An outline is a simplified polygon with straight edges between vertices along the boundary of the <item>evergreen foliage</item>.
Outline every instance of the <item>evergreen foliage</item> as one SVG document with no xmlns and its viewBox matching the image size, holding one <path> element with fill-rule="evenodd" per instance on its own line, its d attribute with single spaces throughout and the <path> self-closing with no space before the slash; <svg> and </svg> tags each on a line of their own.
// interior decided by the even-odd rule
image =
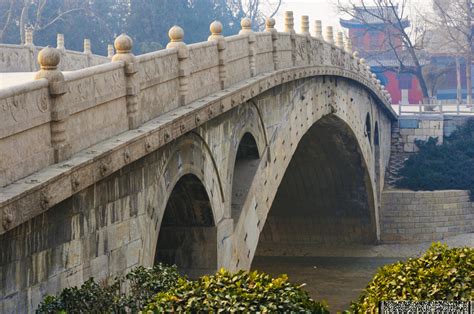
<svg viewBox="0 0 474 314">
<path fill-rule="evenodd" d="M 179 275 L 176 266 L 165 266 L 160 264 L 152 268 L 137 267 L 124 277 L 117 278 L 112 285 L 101 285 L 91 278 L 80 287 L 76 287 L 64 289 L 58 296 L 47 296 L 39 306 L 37 313 L 136 313 L 143 309 L 156 313 L 169 312 L 215 312 L 219 311 L 232 312 L 289 312 L 328 313 L 326 306 L 311 299 L 307 292 L 289 282 L 287 276 L 283 275 L 277 278 L 273 278 L 263 273 L 241 271 L 235 274 L 222 270 L 212 276 L 204 276 L 194 282 Z"/>
<path fill-rule="evenodd" d="M 251 272 L 239 271 L 236 275 L 222 269 L 213 276 L 204 276 L 196 281 L 189 281 L 183 278 L 179 280 L 179 284 L 169 291 L 158 293 L 152 302 L 145 308 L 145 312 L 152 313 L 175 312 L 198 313 L 215 313 L 219 312 L 256 313 L 266 312 L 275 313 L 329 313 L 325 305 L 312 300 L 306 291 L 302 290 L 300 286 L 296 286 L 289 283 L 287 275 L 282 275 L 277 278 L 272 278 L 266 274 L 255 271 Z"/>
<path fill-rule="evenodd" d="M 351 308 L 355 313 L 376 313 L 380 301 L 400 301 L 404 300 L 417 301 L 450 300 L 468 301 L 474 299 L 473 281 L 474 269 L 474 248 L 450 248 L 439 243 L 434 243 L 421 258 L 411 258 L 405 262 L 399 262 L 382 267 L 377 273 L 356 302 L 352 303 Z"/>
<path fill-rule="evenodd" d="M 472 199 L 474 195 L 474 119 L 470 118 L 466 123 L 444 140 L 443 144 L 437 146 L 437 139 L 431 138 L 427 141 L 417 141 L 416 144 L 419 148 L 419 152 L 411 156 L 405 163 L 404 168 L 400 171 L 401 179 L 396 183 L 397 187 L 406 188 L 413 190 L 434 190 L 455 189 L 470 190 Z"/>
<path fill-rule="evenodd" d="M 134 269 L 124 277 L 116 278 L 113 284 L 109 285 L 98 283 L 92 278 L 87 281 L 80 287 L 65 288 L 58 296 L 47 296 L 39 306 L 37 313 L 120 313 L 137 312 L 149 303 L 154 295 L 160 292 L 169 290 L 178 283 L 180 276 L 177 270 L 176 266 L 166 266 L 159 264 L 151 268 L 138 267 Z"/>
</svg>

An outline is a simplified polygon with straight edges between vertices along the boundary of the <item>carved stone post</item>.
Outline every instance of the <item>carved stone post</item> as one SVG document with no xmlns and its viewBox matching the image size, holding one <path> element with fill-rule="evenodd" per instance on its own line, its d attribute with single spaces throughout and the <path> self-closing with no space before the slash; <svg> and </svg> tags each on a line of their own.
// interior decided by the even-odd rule
<svg viewBox="0 0 474 314">
<path fill-rule="evenodd" d="M 219 78 L 221 90 L 227 88 L 226 83 L 226 42 L 222 33 L 223 28 L 222 23 L 218 21 L 214 21 L 210 26 L 211 37 L 210 35 L 207 41 L 217 41 L 218 56 L 219 70 Z"/>
<path fill-rule="evenodd" d="M 294 23 L 293 12 L 291 11 L 285 11 L 284 15 L 285 17 L 285 26 L 284 30 L 285 32 L 290 34 L 291 45 L 291 49 L 292 65 L 294 66 L 296 63 L 296 45 L 295 40 L 296 40 L 295 36 Z"/>
<path fill-rule="evenodd" d="M 183 41 L 184 36 L 184 32 L 182 28 L 178 26 L 173 26 L 168 33 L 170 41 L 167 46 L 167 49 L 175 48 L 178 52 L 179 70 L 179 105 L 183 106 L 186 105 L 186 101 L 188 92 L 188 78 L 190 74 L 190 70 L 188 64 L 189 51 L 187 45 Z"/>
<path fill-rule="evenodd" d="M 255 49 L 256 42 L 256 38 L 254 33 L 252 30 L 251 20 L 248 18 L 244 18 L 241 22 L 241 29 L 239 33 L 240 34 L 247 34 L 248 36 L 249 48 L 249 56 L 250 74 L 253 78 L 256 74 L 256 47 Z"/>
<path fill-rule="evenodd" d="M 341 32 L 337 32 L 336 39 L 336 46 L 341 49 L 344 49 L 344 44 L 343 33 Z"/>
<path fill-rule="evenodd" d="M 35 79 L 47 79 L 49 83 L 49 93 L 51 98 L 51 121 L 50 125 L 51 133 L 51 145 L 53 149 L 54 162 L 57 163 L 70 157 L 71 152 L 70 145 L 67 141 L 66 128 L 66 123 L 69 116 L 69 113 L 65 103 L 60 101 L 60 96 L 66 93 L 66 84 L 62 72 L 58 70 L 58 65 L 60 62 L 61 53 L 56 49 L 48 46 L 42 49 L 38 55 L 38 61 L 40 65 L 40 70 L 36 74 Z"/>
<path fill-rule="evenodd" d="M 271 33 L 272 41 L 272 52 L 273 58 L 274 70 L 278 70 L 279 68 L 278 45 L 277 47 L 278 34 L 277 30 L 274 28 L 275 24 L 275 19 L 273 18 L 267 18 L 266 21 L 266 27 L 265 31 Z"/>
<path fill-rule="evenodd" d="M 315 21 L 314 34 L 317 39 L 323 39 L 322 30 L 322 24 L 321 20 L 317 20 Z"/>
<path fill-rule="evenodd" d="M 139 104 L 139 88 L 138 75 L 135 75 L 138 71 L 135 57 L 132 52 L 133 42 L 129 36 L 125 34 L 122 34 L 115 39 L 114 44 L 117 53 L 112 57 L 112 62 L 123 61 L 125 65 L 124 69 L 126 78 L 126 99 L 127 113 L 129 129 L 135 129 L 140 125 Z"/>
<path fill-rule="evenodd" d="M 92 53 L 91 48 L 91 44 L 90 39 L 84 39 L 84 53 L 86 54 L 90 54 Z"/>
<path fill-rule="evenodd" d="M 63 51 L 65 50 L 65 47 L 64 34 L 62 34 L 58 33 L 57 36 L 57 49 Z"/>
<path fill-rule="evenodd" d="M 307 15 L 303 15 L 302 17 L 301 15 L 301 34 L 304 35 L 310 35 L 309 26 L 309 17 Z"/>
<path fill-rule="evenodd" d="M 92 53 L 91 48 L 91 44 L 90 39 L 84 39 L 84 45 L 83 43 L 84 51 L 83 49 L 84 54 L 86 54 L 87 59 L 87 63 L 89 67 L 92 66 L 92 59 L 91 55 Z"/>
<path fill-rule="evenodd" d="M 30 27 L 25 27 L 25 40 L 24 45 L 28 48 L 29 54 L 29 59 L 28 57 L 30 71 L 34 71 L 38 68 L 36 68 L 35 55 L 33 39 L 33 29 Z"/>
<path fill-rule="evenodd" d="M 26 27 L 25 30 L 25 43 L 23 43 L 27 46 L 32 46 L 34 45 L 33 40 L 33 29 L 30 27 Z"/>
<path fill-rule="evenodd" d="M 107 57 L 110 59 L 112 59 L 115 53 L 114 48 L 115 47 L 111 44 L 108 44 L 107 50 L 108 54 Z"/>
<path fill-rule="evenodd" d="M 325 41 L 330 44 L 333 45 L 334 45 L 334 41 L 333 28 L 332 26 L 327 26 L 326 28 Z"/>
<path fill-rule="evenodd" d="M 366 69 L 366 60 L 364 58 L 360 58 L 359 61 L 360 66 L 359 67 L 360 72 L 365 73 Z"/>
<path fill-rule="evenodd" d="M 352 43 L 350 38 L 346 38 L 345 45 L 345 49 L 347 53 L 352 54 Z"/>
</svg>

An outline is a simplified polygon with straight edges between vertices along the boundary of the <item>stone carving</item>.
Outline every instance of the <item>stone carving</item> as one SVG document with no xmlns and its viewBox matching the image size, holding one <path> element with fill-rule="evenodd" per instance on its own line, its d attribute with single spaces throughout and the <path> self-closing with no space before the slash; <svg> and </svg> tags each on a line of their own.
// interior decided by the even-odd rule
<svg viewBox="0 0 474 314">
<path fill-rule="evenodd" d="M 179 104 L 182 106 L 186 105 L 187 101 L 188 87 L 188 79 L 190 72 L 188 63 L 189 51 L 187 46 L 183 40 L 184 36 L 184 32 L 182 28 L 175 25 L 170 29 L 168 33 L 170 40 L 167 46 L 167 49 L 173 48 L 177 49 L 178 53 L 179 67 Z"/>
<path fill-rule="evenodd" d="M 334 41 L 333 28 L 332 26 L 327 26 L 326 28 L 325 41 L 331 45 L 334 45 Z"/>
</svg>

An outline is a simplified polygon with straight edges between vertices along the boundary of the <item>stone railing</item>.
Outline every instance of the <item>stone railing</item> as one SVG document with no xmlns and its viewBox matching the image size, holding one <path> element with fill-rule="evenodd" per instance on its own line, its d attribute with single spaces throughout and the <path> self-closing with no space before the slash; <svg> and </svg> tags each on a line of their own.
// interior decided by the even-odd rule
<svg viewBox="0 0 474 314">
<path fill-rule="evenodd" d="M 33 72 L 39 70 L 39 65 L 37 59 L 39 53 L 43 47 L 34 46 L 31 30 L 26 30 L 26 41 L 24 45 L 0 44 L 0 73 L 13 72 Z M 90 40 L 85 38 L 84 43 L 84 52 L 73 51 L 65 49 L 63 34 L 57 34 L 57 48 L 61 55 L 61 61 L 58 68 L 64 71 L 73 71 L 109 62 L 114 53 L 113 46 L 109 44 L 108 53 L 108 57 L 92 54 Z"/>
<path fill-rule="evenodd" d="M 350 51 L 350 44 L 344 44 L 342 33 L 334 41 L 332 28 L 328 27 L 325 40 L 321 38 L 320 22 L 316 24 L 316 37 L 310 37 L 307 17 L 303 18 L 302 34 L 296 34 L 293 28 L 293 17 L 291 12 L 286 12 L 285 32 L 276 32 L 274 19 L 268 19 L 265 32 L 253 33 L 249 19 L 242 20 L 242 29 L 237 36 L 222 37 L 222 25 L 218 22 L 211 23 L 211 35 L 207 42 L 187 45 L 183 42 L 184 32 L 180 27 L 175 26 L 168 32 L 171 40 L 166 49 L 138 56 L 131 54 L 132 40 L 126 35 L 120 35 L 115 41 L 116 54 L 112 57 L 112 62 L 63 74 L 58 68 L 62 55 L 58 49 L 47 47 L 40 52 L 38 57 L 41 67 L 36 76 L 37 80 L 0 90 L 0 187 L 4 187 L 50 165 L 67 160 L 73 155 L 97 143 L 128 130 L 136 129 L 144 123 L 167 113 L 166 120 L 181 117 L 184 111 L 205 101 L 215 99 L 224 93 L 237 93 L 239 88 L 250 81 L 259 79 L 263 81 L 256 91 L 252 89 L 250 97 L 284 82 L 314 75 L 338 75 L 357 81 L 371 91 L 384 109 L 394 116 L 388 93 L 371 72 L 365 61 Z M 206 116 L 190 116 L 187 124 L 197 126 L 228 108 L 221 104 L 220 111 L 208 111 Z M 187 130 L 183 123 L 180 129 L 167 131 L 160 143 L 165 143 L 179 133 Z M 10 193 L 6 188 L 0 190 L 0 202 L 8 202 Z M 239 94 L 232 98 L 231 107 L 249 99 Z M 35 184 L 27 179 L 21 184 Z M 102 172 L 107 173 L 108 169 L 105 164 Z M 156 147 L 155 143 L 149 143 L 148 147 Z"/>
<path fill-rule="evenodd" d="M 450 104 L 435 103 L 431 104 L 404 104 L 392 105 L 392 106 L 399 116 L 430 115 L 467 115 L 469 116 L 474 115 L 474 108 L 472 104 Z"/>
</svg>

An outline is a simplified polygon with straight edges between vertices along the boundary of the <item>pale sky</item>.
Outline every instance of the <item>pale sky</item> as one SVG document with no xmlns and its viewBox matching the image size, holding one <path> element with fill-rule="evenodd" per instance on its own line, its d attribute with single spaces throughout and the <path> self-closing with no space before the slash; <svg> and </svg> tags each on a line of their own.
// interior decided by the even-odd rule
<svg viewBox="0 0 474 314">
<path fill-rule="evenodd" d="M 342 29 L 339 23 L 340 16 L 338 14 L 334 4 L 338 0 L 283 0 L 283 4 L 276 17 L 275 15 L 276 23 L 276 27 L 279 31 L 283 31 L 284 26 L 284 11 L 293 11 L 295 26 L 295 30 L 298 34 L 300 30 L 300 17 L 303 15 L 308 15 L 310 22 L 310 32 L 313 33 L 314 25 L 314 20 L 321 20 L 323 25 L 323 35 L 325 27 L 331 25 L 335 28 L 335 32 Z M 419 12 L 431 7 L 432 0 L 407 0 L 411 10 Z"/>
</svg>

